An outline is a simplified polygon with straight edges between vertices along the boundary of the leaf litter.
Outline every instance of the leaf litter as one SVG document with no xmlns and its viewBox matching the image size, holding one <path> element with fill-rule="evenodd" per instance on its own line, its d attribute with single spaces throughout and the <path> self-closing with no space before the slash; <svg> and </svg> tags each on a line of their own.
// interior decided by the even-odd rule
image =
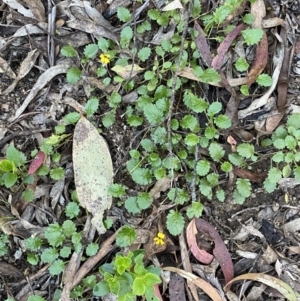
<svg viewBox="0 0 300 301">
<path fill-rule="evenodd" d="M 289 285 L 279 279 L 282 275 L 282 265 L 286 263 L 284 256 L 277 259 L 275 268 L 276 278 L 263 273 L 247 273 L 248 269 L 233 279 L 233 269 L 244 265 L 237 262 L 232 263 L 234 251 L 242 258 L 251 260 L 259 255 L 259 244 L 253 245 L 247 243 L 255 236 L 262 241 L 266 250 L 262 257 L 261 265 L 273 269 L 274 260 L 270 261 L 266 260 L 271 253 L 278 250 L 264 237 L 269 235 L 256 229 L 260 224 L 265 225 L 259 215 L 247 214 L 248 210 L 240 212 L 243 220 L 238 223 L 227 212 L 236 212 L 237 208 L 233 206 L 227 210 L 216 204 L 213 210 L 209 202 L 205 204 L 206 219 L 210 220 L 211 224 L 202 219 L 192 219 L 185 232 L 189 249 L 195 257 L 189 256 L 184 241 L 184 232 L 179 235 L 181 256 L 175 263 L 177 267 L 183 264 L 185 271 L 174 267 L 164 268 L 172 272 L 174 285 L 180 284 L 179 295 L 181 300 L 190 293 L 197 299 L 195 285 L 208 294 L 212 300 L 221 300 L 225 298 L 218 289 L 227 282 L 225 289 L 228 299 L 237 297 L 238 289 L 226 291 L 234 281 L 250 279 L 264 283 L 266 286 L 260 286 L 261 292 L 267 292 L 267 286 L 274 288 L 289 300 L 296 300 L 296 295 Z M 256 49 L 250 70 L 246 76 L 232 78 L 229 72 L 224 72 L 225 58 L 234 40 L 238 39 L 242 24 L 226 35 L 216 50 L 195 20 L 195 28 L 199 34 L 195 40 L 205 65 L 222 71 L 222 81 L 211 85 L 218 87 L 225 86 L 232 94 L 227 106 L 226 115 L 232 118 L 237 114 L 239 102 L 234 87 L 253 84 L 262 72 L 266 72 L 268 57 L 273 54 L 274 69 L 272 86 L 260 97 L 255 97 L 250 107 L 239 111 L 240 121 L 257 112 L 267 104 L 276 87 L 278 91 L 278 113 L 285 111 L 289 70 L 288 66 L 292 55 L 292 49 L 286 48 L 287 38 L 282 29 L 280 35 L 274 33 L 279 43 L 274 53 L 269 53 L 266 30 Z M 73 166 L 76 188 L 80 204 L 91 214 L 92 225 L 87 218 L 84 231 L 91 233 L 97 229 L 100 234 L 107 231 L 103 224 L 104 214 L 112 205 L 112 199 L 107 192 L 113 177 L 113 164 L 109 147 L 97 129 L 82 115 L 74 130 L 73 143 Z M 41 62 L 45 60 L 44 53 L 38 49 L 33 49 L 20 64 L 16 73 L 8 58 L 1 58 L 1 73 L 16 80 L 2 90 L 9 98 L 12 93 L 18 93 L 19 86 L 38 65 L 41 71 L 35 82 L 30 86 L 29 93 L 10 116 L 9 123 L 19 122 L 20 126 L 31 127 L 26 123 L 18 120 L 30 112 L 32 103 L 38 99 L 46 86 L 68 71 L 70 64 L 68 60 L 59 61 L 43 70 Z M 22 209 L 21 202 L 16 198 L 9 200 L 13 215 L 0 212 L 1 228 L 4 232 L 15 237 L 29 237 L 45 231 L 44 224 L 49 217 L 43 217 L 38 212 L 43 209 L 61 217 L 59 213 L 68 194 L 64 195 L 68 180 L 64 178 L 52 185 L 50 194 L 38 184 L 36 190 L 43 191 L 44 201 L 35 203 L 42 207 L 30 215 Z M 60 11 L 64 11 L 69 18 L 67 22 L 60 20 L 79 39 L 71 39 L 67 36 L 61 36 L 61 42 L 66 41 L 78 47 L 91 42 L 93 37 L 106 37 L 119 43 L 116 27 L 88 2 L 79 0 L 72 2 L 72 6 L 65 6 L 64 0 L 55 7 Z M 30 40 L 33 35 L 46 35 L 48 30 L 45 8 L 42 2 L 20 1 L 4 1 L 11 11 L 16 10 L 19 14 L 32 20 L 33 24 L 26 24 L 17 29 L 14 34 L 1 40 L 1 50 L 5 51 L 20 40 L 25 41 Z M 70 300 L 71 289 L 90 273 L 95 266 L 115 248 L 114 243 L 116 232 L 102 243 L 99 252 L 80 266 L 80 262 L 83 254 L 74 252 L 64 275 L 62 300 Z M 154 249 L 152 240 L 157 230 L 163 228 L 164 212 L 175 206 L 157 204 L 144 226 L 154 225 L 151 230 L 139 229 L 142 236 L 150 232 L 147 246 L 149 255 L 158 254 L 160 250 L 168 255 L 176 255 L 176 241 L 168 236 L 166 245 L 161 248 Z M 253 27 L 263 29 L 286 25 L 281 18 L 264 19 L 264 2 L 256 0 L 251 6 L 254 19 Z M 160 179 L 148 190 L 154 202 L 160 202 L 174 183 L 168 178 Z M 193 266 L 195 260 L 204 261 L 207 267 L 220 266 L 223 276 L 215 268 L 216 276 L 213 280 L 195 276 Z M 298 234 L 298 218 L 286 222 L 271 199 L 264 201 L 272 203 L 270 221 L 275 216 L 280 217 L 286 233 Z M 225 244 L 224 240 L 234 236 L 227 235 L 218 223 L 214 223 L 210 210 L 219 222 L 225 222 L 231 232 L 236 227 L 244 230 L 242 241 L 240 236 L 235 236 L 239 246 Z M 236 167 L 232 173 L 255 182 L 261 182 L 265 175 L 263 170 L 256 172 Z M 136 63 L 114 71 L 120 76 L 129 80 L 145 70 Z M 284 115 L 266 116 L 265 128 L 260 128 L 260 134 L 272 133 L 281 121 Z M 163 39 L 171 39 L 174 33 L 174 26 L 169 28 L 160 27 L 152 41 L 157 46 Z M 45 160 L 45 154 L 41 152 L 30 163 L 28 173 L 34 175 Z M 185 67 L 179 72 L 180 76 L 199 82 L 199 78 L 195 76 L 191 68 Z M 239 17 L 244 9 L 245 1 L 240 9 L 229 15 L 223 25 Z M 167 5 L 163 10 L 185 9 L 178 0 Z M 282 208 L 293 218 L 292 209 L 299 213 L 299 208 L 290 208 L 288 204 L 281 203 Z M 295 241 L 289 238 L 289 250 L 299 253 Z M 74 89 L 65 85 L 64 90 L 75 95 L 73 103 L 78 101 Z M 104 87 L 102 83 L 97 87 L 109 94 L 114 86 Z M 206 245 L 205 239 L 213 245 L 206 251 L 200 249 Z M 162 300 L 165 296 L 160 294 L 158 285 L 155 294 Z M 33 214 L 39 216 L 35 221 L 39 226 L 32 224 Z M 183 278 L 187 278 L 189 289 L 183 285 Z M 276 102 L 271 102 L 271 110 L 276 111 Z M 251 261 L 252 267 L 260 271 L 256 264 L 255 260 Z M 16 276 L 19 270 L 12 269 L 11 277 Z M 257 218 L 258 222 L 252 226 L 250 221 Z M 272 233 L 273 225 L 271 222 L 268 234 Z M 46 271 L 49 265 L 45 264 L 41 270 Z M 39 271 L 29 279 L 40 276 Z M 52 200 L 51 205 L 47 204 L 49 196 Z M 161 215 L 159 223 L 153 221 Z M 22 294 L 16 295 L 17 299 L 22 298 Z M 290 197 L 285 193 L 285 201 Z M 65 29 L 58 25 L 57 30 Z M 292 277 L 286 276 L 286 282 Z M 198 231 L 203 236 L 201 241 Z M 265 204 L 264 209 L 271 205 Z M 27 208 L 35 207 L 29 204 Z M 221 218 L 219 212 L 225 216 Z"/>
</svg>

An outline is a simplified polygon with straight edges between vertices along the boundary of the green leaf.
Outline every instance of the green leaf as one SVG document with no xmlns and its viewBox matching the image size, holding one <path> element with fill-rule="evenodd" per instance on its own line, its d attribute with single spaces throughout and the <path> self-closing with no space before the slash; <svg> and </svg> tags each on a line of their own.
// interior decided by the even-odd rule
<svg viewBox="0 0 300 301">
<path fill-rule="evenodd" d="M 156 104 L 146 104 L 144 107 L 144 114 L 146 118 L 151 125 L 156 125 L 162 122 L 163 120 L 164 114 L 162 110 L 158 108 Z"/>
<path fill-rule="evenodd" d="M 240 57 L 237 61 L 236 60 L 235 66 L 237 70 L 237 71 L 241 72 L 246 71 L 249 67 L 249 65 L 245 58 Z"/>
<path fill-rule="evenodd" d="M 148 15 L 151 20 L 157 20 L 160 14 L 160 12 L 156 9 L 152 9 L 148 10 Z"/>
<path fill-rule="evenodd" d="M 198 126 L 198 122 L 195 116 L 191 115 L 185 115 L 183 119 L 181 120 L 180 124 L 182 128 L 186 129 L 190 129 L 192 131 Z"/>
<path fill-rule="evenodd" d="M 122 247 L 126 247 L 132 245 L 132 244 L 135 240 L 137 236 L 136 232 L 135 231 L 132 227 L 128 226 L 123 226 L 123 227 L 118 233 L 116 238 L 116 242 L 117 246 Z"/>
<path fill-rule="evenodd" d="M 257 44 L 262 38 L 263 34 L 263 30 L 259 28 L 251 28 L 253 29 L 248 29 L 244 30 L 241 32 L 244 39 L 247 45 L 249 46 Z"/>
<path fill-rule="evenodd" d="M 225 150 L 217 143 L 216 142 L 212 142 L 209 147 L 209 153 L 212 159 L 217 162 L 221 160 L 225 154 Z"/>
<path fill-rule="evenodd" d="M 93 291 L 94 296 L 101 297 L 106 295 L 110 290 L 110 288 L 107 282 L 106 281 L 102 281 L 100 282 L 99 282 L 94 286 Z"/>
<path fill-rule="evenodd" d="M 0 163 L 0 170 L 5 172 L 9 172 L 12 171 L 12 173 L 15 169 L 15 167 L 13 163 L 9 160 L 4 159 L 4 161 L 3 159 Z"/>
<path fill-rule="evenodd" d="M 140 49 L 138 53 L 138 58 L 143 62 L 144 62 L 149 59 L 149 58 L 151 54 L 151 49 L 148 47 L 144 47 Z"/>
<path fill-rule="evenodd" d="M 118 7 L 117 14 L 119 20 L 123 22 L 129 22 L 131 19 L 131 14 L 129 10 L 127 8 L 123 7 Z"/>
<path fill-rule="evenodd" d="M 4 180 L 4 184 L 6 188 L 10 188 L 17 182 L 18 178 L 19 177 L 15 174 L 11 173 L 7 173 L 3 175 L 2 179 Z"/>
<path fill-rule="evenodd" d="M 143 122 L 143 118 L 139 116 L 132 114 L 134 115 L 129 116 L 126 121 L 127 121 L 127 123 L 131 126 L 135 127 L 140 126 Z"/>
<path fill-rule="evenodd" d="M 229 117 L 225 115 L 220 115 L 214 118 L 214 123 L 221 129 L 227 129 L 231 127 L 231 121 Z"/>
<path fill-rule="evenodd" d="M 286 163 L 292 163 L 295 159 L 295 154 L 293 152 L 290 152 L 286 153 L 284 160 Z"/>
<path fill-rule="evenodd" d="M 136 277 L 133 282 L 132 287 L 132 291 L 134 295 L 141 296 L 145 294 L 146 289 L 143 277 Z"/>
<path fill-rule="evenodd" d="M 196 201 L 198 202 L 192 202 L 191 206 L 187 209 L 187 215 L 191 220 L 194 217 L 198 218 L 203 215 L 202 214 L 204 207 L 200 201 Z"/>
<path fill-rule="evenodd" d="M 97 110 L 99 105 L 99 99 L 95 97 L 93 97 L 89 99 L 88 100 L 84 107 L 86 115 L 89 116 L 93 115 Z"/>
<path fill-rule="evenodd" d="M 53 168 L 50 172 L 50 177 L 54 180 L 59 180 L 63 178 L 65 173 L 64 169 L 61 167 L 57 167 Z"/>
<path fill-rule="evenodd" d="M 75 223 L 70 220 L 67 220 L 63 223 L 62 228 L 63 234 L 67 237 L 71 237 L 74 233 L 75 231 L 76 233 L 76 228 Z"/>
<path fill-rule="evenodd" d="M 22 193 L 22 198 L 25 200 L 23 201 L 30 202 L 34 199 L 34 192 L 32 190 L 28 189 L 26 191 L 25 189 Z"/>
<path fill-rule="evenodd" d="M 138 205 L 137 202 L 137 197 L 130 197 L 125 200 L 125 207 L 127 211 L 134 214 L 142 212 L 141 211 L 141 210 Z"/>
<path fill-rule="evenodd" d="M 62 47 L 61 50 L 61 54 L 66 57 L 75 57 L 77 55 L 77 51 L 73 48 L 74 47 L 70 45 L 66 45 Z"/>
<path fill-rule="evenodd" d="M 186 191 L 182 189 L 178 188 L 171 188 L 169 192 L 168 193 L 168 197 L 172 202 L 173 200 L 176 204 L 180 204 L 182 205 L 188 201 L 189 199 L 189 197 Z"/>
<path fill-rule="evenodd" d="M 36 295 L 32 295 L 28 297 L 27 301 L 47 301 L 45 299 L 40 296 Z"/>
<path fill-rule="evenodd" d="M 161 280 L 159 276 L 153 273 L 146 273 L 146 275 L 144 275 L 144 281 L 145 285 L 151 287 L 155 285 L 156 284 L 162 283 L 161 282 Z"/>
<path fill-rule="evenodd" d="M 121 38 L 120 43 L 121 47 L 124 48 L 128 47 L 130 42 L 133 37 L 133 31 L 131 27 L 127 26 L 121 30 L 120 37 Z"/>
<path fill-rule="evenodd" d="M 230 13 L 230 8 L 231 7 L 222 5 L 215 10 L 213 14 L 214 22 L 218 24 L 222 23 Z"/>
<path fill-rule="evenodd" d="M 144 209 L 145 209 L 149 208 L 152 204 L 152 199 L 149 193 L 145 192 L 142 192 L 138 194 L 137 199 L 137 203 L 139 207 L 139 208 Z"/>
<path fill-rule="evenodd" d="M 67 126 L 69 124 L 73 124 L 77 123 L 80 118 L 80 114 L 77 112 L 71 112 L 73 113 L 69 113 L 62 118 L 64 122 Z"/>
<path fill-rule="evenodd" d="M 233 168 L 231 163 L 227 161 L 223 162 L 221 166 L 221 170 L 225 172 L 229 172 L 232 171 Z"/>
<path fill-rule="evenodd" d="M 299 183 L 300 181 L 300 166 L 296 166 L 293 170 L 293 171 L 295 178 Z"/>
<path fill-rule="evenodd" d="M 111 112 L 109 112 L 102 118 L 102 122 L 105 127 L 107 128 L 113 125 L 115 121 L 115 115 L 112 110 Z"/>
<path fill-rule="evenodd" d="M 222 104 L 219 102 L 212 102 L 209 106 L 207 110 L 208 117 L 209 116 L 213 116 L 220 112 L 222 109 Z"/>
<path fill-rule="evenodd" d="M 108 98 L 109 106 L 112 108 L 116 107 L 122 100 L 121 95 L 117 92 L 115 91 L 114 90 Z"/>
<path fill-rule="evenodd" d="M 225 193 L 222 189 L 218 188 L 216 192 L 216 196 L 217 198 L 220 202 L 224 202 L 225 200 Z"/>
<path fill-rule="evenodd" d="M 7 148 L 6 153 L 6 159 L 7 159 L 15 164 L 16 166 L 20 166 L 25 164 L 26 162 L 26 158 L 24 154 L 16 149 L 13 145 L 11 145 Z"/>
<path fill-rule="evenodd" d="M 125 193 L 125 187 L 123 185 L 119 184 L 111 184 L 109 187 L 108 192 L 114 197 L 120 197 L 124 195 Z"/>
<path fill-rule="evenodd" d="M 268 178 L 271 183 L 277 183 L 282 177 L 281 170 L 278 168 L 274 167 L 270 169 L 268 173 Z"/>
<path fill-rule="evenodd" d="M 64 271 L 65 267 L 65 263 L 60 259 L 56 260 L 51 264 L 51 265 L 49 269 L 50 274 L 53 275 L 58 275 L 62 273 Z"/>
<path fill-rule="evenodd" d="M 181 213 L 177 211 L 171 209 L 167 216 L 167 223 L 166 221 L 167 228 L 170 233 L 170 234 L 175 236 L 180 234 L 183 231 L 184 227 L 184 219 Z"/>
<path fill-rule="evenodd" d="M 239 193 L 239 192 L 236 188 L 233 193 L 233 198 L 236 203 L 242 205 L 245 201 L 245 197 Z"/>
<path fill-rule="evenodd" d="M 61 233 L 61 228 L 58 223 L 53 223 L 55 224 L 51 224 L 46 228 L 45 233 L 45 237 L 50 245 L 55 247 L 61 245 L 64 241 L 65 238 L 62 232 Z"/>
<path fill-rule="evenodd" d="M 272 193 L 276 188 L 276 183 L 271 182 L 269 178 L 266 178 L 263 184 L 264 184 L 264 186 L 265 190 L 269 193 Z"/>
<path fill-rule="evenodd" d="M 300 117 L 300 113 L 293 113 L 287 120 L 287 124 L 286 124 L 288 127 L 291 126 L 295 128 L 296 130 L 300 129 L 300 121 L 299 123 Z"/>
<path fill-rule="evenodd" d="M 133 181 L 140 185 L 147 185 L 151 183 L 152 181 L 152 174 L 150 170 L 145 168 L 136 168 L 131 174 Z"/>
<path fill-rule="evenodd" d="M 252 189 L 250 181 L 251 180 L 238 178 L 236 183 L 237 189 L 240 195 L 241 195 L 245 198 L 250 196 L 251 194 Z"/>
<path fill-rule="evenodd" d="M 242 85 L 240 88 L 241 93 L 246 96 L 249 96 L 250 95 L 249 91 L 249 87 L 246 85 Z"/>
<path fill-rule="evenodd" d="M 237 146 L 237 151 L 239 155 L 245 158 L 251 158 L 254 154 L 254 146 L 250 144 L 246 143 L 242 143 Z"/>
<path fill-rule="evenodd" d="M 90 59 L 94 58 L 97 54 L 99 49 L 98 46 L 99 45 L 93 44 L 88 44 L 84 49 L 84 54 L 86 58 Z"/>
<path fill-rule="evenodd" d="M 244 158 L 238 154 L 236 153 L 232 153 L 228 155 L 228 157 L 230 161 L 232 164 L 240 167 L 244 165 Z"/>
<path fill-rule="evenodd" d="M 257 77 L 256 82 L 260 85 L 266 87 L 267 87 L 271 86 L 273 81 L 272 80 L 272 79 L 269 75 L 265 74 L 261 74 Z"/>
<path fill-rule="evenodd" d="M 65 212 L 66 216 L 70 218 L 73 218 L 78 216 L 80 211 L 80 209 L 77 203 L 74 202 L 70 202 L 66 207 Z"/>
<path fill-rule="evenodd" d="M 96 243 L 92 243 L 88 244 L 88 245 L 86 249 L 86 252 L 87 256 L 91 256 L 89 257 L 96 255 L 99 249 L 99 245 Z"/>
<path fill-rule="evenodd" d="M 205 137 L 209 139 L 218 138 L 218 134 L 217 130 L 213 127 L 207 126 L 205 129 Z"/>
<path fill-rule="evenodd" d="M 68 258 L 70 255 L 72 251 L 72 248 L 67 246 L 64 246 L 64 247 L 60 249 L 59 255 L 63 258 Z"/>
<path fill-rule="evenodd" d="M 284 161 L 284 157 L 285 157 L 283 152 L 281 151 L 280 151 L 276 153 L 272 156 L 272 161 L 273 161 L 277 163 L 283 162 Z"/>
<path fill-rule="evenodd" d="M 282 175 L 284 178 L 288 178 L 291 174 L 292 170 L 290 166 L 288 165 L 286 165 L 282 170 Z"/>
<path fill-rule="evenodd" d="M 188 146 L 193 146 L 197 144 L 198 142 L 199 144 L 199 136 L 195 134 L 191 133 L 192 134 L 188 134 L 184 140 L 185 144 Z"/>
<path fill-rule="evenodd" d="M 58 258 L 58 254 L 59 256 L 57 249 L 53 248 L 47 248 L 42 252 L 41 256 L 41 260 L 45 263 L 51 263 Z"/>
<path fill-rule="evenodd" d="M 249 24 L 247 25 L 251 25 L 254 21 L 254 16 L 250 13 L 246 14 L 245 14 L 242 19 L 244 23 Z"/>
<path fill-rule="evenodd" d="M 197 162 L 196 169 L 198 175 L 203 176 L 207 175 L 210 169 L 210 163 L 206 160 L 201 160 Z"/>
<path fill-rule="evenodd" d="M 24 242 L 25 246 L 28 250 L 35 251 L 35 252 L 39 250 L 42 245 L 43 242 L 41 238 L 31 236 L 31 237 L 28 238 L 24 240 Z"/>
<path fill-rule="evenodd" d="M 293 137 L 289 135 L 287 136 L 286 136 L 285 140 L 285 144 L 288 149 L 293 150 L 296 148 L 297 142 L 294 137 Z"/>
<path fill-rule="evenodd" d="M 285 140 L 280 138 L 279 138 L 277 139 L 273 142 L 273 145 L 278 149 L 284 149 L 285 147 Z"/>
<path fill-rule="evenodd" d="M 35 254 L 31 253 L 28 253 L 27 257 L 27 261 L 32 265 L 37 265 L 39 261 L 39 256 Z"/>
<path fill-rule="evenodd" d="M 205 111 L 208 108 L 209 104 L 203 99 L 196 96 L 192 93 L 189 91 L 185 91 L 183 99 L 185 105 L 190 109 L 197 113 L 201 113 Z"/>
<path fill-rule="evenodd" d="M 67 80 L 69 84 L 76 84 L 80 79 L 82 74 L 81 70 L 76 67 L 74 67 L 70 68 L 67 72 Z"/>
</svg>

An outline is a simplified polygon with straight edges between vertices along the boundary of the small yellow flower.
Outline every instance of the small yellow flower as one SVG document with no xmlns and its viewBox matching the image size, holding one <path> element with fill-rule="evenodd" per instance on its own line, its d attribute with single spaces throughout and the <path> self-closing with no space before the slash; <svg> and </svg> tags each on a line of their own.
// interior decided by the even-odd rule
<svg viewBox="0 0 300 301">
<path fill-rule="evenodd" d="M 105 65 L 109 63 L 110 61 L 110 55 L 108 54 L 102 54 L 104 53 L 100 54 L 100 60 L 103 65 Z"/>
<path fill-rule="evenodd" d="M 153 239 L 156 245 L 164 245 L 165 243 L 165 239 L 164 241 L 165 237 L 165 234 L 161 232 L 158 232 L 157 236 Z"/>
</svg>

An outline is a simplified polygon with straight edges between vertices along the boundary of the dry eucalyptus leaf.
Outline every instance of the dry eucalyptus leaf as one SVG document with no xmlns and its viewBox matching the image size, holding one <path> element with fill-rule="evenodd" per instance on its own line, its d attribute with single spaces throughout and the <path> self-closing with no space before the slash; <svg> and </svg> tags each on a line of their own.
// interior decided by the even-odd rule
<svg viewBox="0 0 300 301">
<path fill-rule="evenodd" d="M 45 8 L 44 7 L 41 1 L 39 0 L 31 1 L 33 0 L 25 0 L 26 4 L 30 9 L 33 14 L 37 20 L 42 22 L 46 22 Z"/>
<path fill-rule="evenodd" d="M 14 81 L 3 93 L 4 94 L 8 94 L 14 90 L 18 82 L 28 74 L 34 65 L 40 53 L 36 50 L 38 49 L 33 49 L 35 50 L 30 51 L 27 56 L 23 61 L 21 64 L 20 69 L 17 76 Z"/>
<path fill-rule="evenodd" d="M 112 162 L 109 150 L 105 140 L 99 134 L 97 130 L 85 117 L 81 117 L 75 128 L 73 143 L 73 161 L 75 184 L 78 197 L 80 204 L 88 210 L 93 216 L 92 223 L 96 228 L 100 234 L 105 232 L 106 230 L 103 224 L 103 215 L 104 211 L 110 208 L 112 202 L 112 198 L 108 192 L 108 188 L 112 184 L 113 172 Z"/>
<path fill-rule="evenodd" d="M 4 73 L 11 78 L 14 79 L 16 78 L 16 75 L 10 67 L 7 62 L 7 61 L 0 57 L 0 73 Z"/>
<path fill-rule="evenodd" d="M 135 64 L 132 64 L 124 66 L 117 65 L 110 69 L 113 71 L 123 78 L 127 80 L 131 79 L 132 78 L 139 73 L 145 69 L 143 68 L 142 68 Z"/>
<path fill-rule="evenodd" d="M 27 9 L 21 4 L 17 1 L 15 0 L 3 0 L 4 4 L 5 3 L 11 8 L 18 11 L 21 14 L 26 17 L 33 18 L 34 18 L 34 16 L 30 9 Z"/>
</svg>

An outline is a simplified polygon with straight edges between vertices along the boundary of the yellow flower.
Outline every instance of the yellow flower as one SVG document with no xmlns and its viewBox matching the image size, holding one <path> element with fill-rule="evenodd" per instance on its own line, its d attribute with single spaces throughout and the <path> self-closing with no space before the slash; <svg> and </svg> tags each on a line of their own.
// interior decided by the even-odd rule
<svg viewBox="0 0 300 301">
<path fill-rule="evenodd" d="M 109 63 L 110 61 L 110 55 L 108 54 L 102 54 L 104 53 L 100 54 L 100 59 L 101 63 L 105 65 Z"/>
<path fill-rule="evenodd" d="M 165 234 L 161 232 L 158 232 L 157 236 L 153 239 L 156 245 L 164 245 L 165 241 L 164 242 L 165 236 Z"/>
</svg>

